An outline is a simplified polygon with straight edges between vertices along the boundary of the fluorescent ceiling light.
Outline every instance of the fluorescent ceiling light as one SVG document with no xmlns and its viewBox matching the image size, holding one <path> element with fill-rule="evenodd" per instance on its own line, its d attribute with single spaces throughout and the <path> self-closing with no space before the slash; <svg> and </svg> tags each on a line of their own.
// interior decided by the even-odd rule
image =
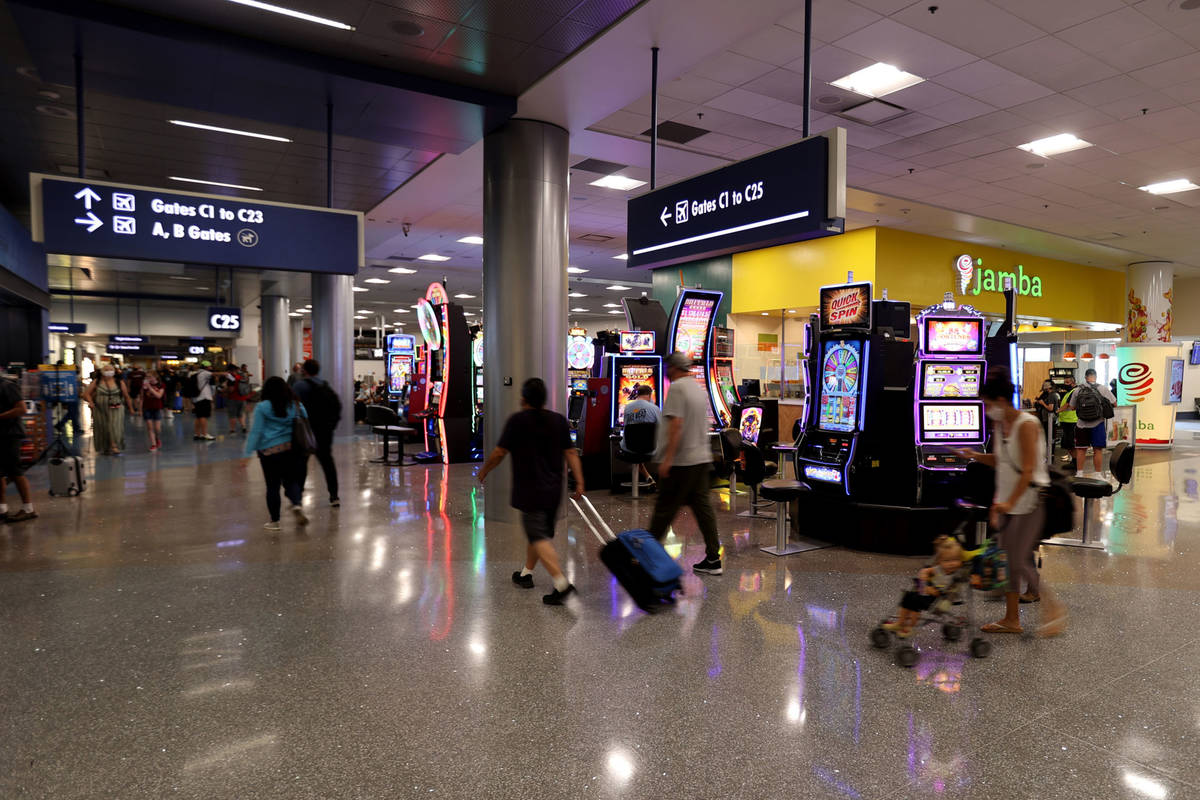
<svg viewBox="0 0 1200 800">
<path fill-rule="evenodd" d="M 626 286 L 618 284 L 614 284 L 606 287 L 604 287 L 608 290 L 618 291 L 622 291 L 629 290 L 631 287 Z"/>
<path fill-rule="evenodd" d="M 395 308 L 392 313 L 411 313 L 410 309 L 406 308 Z"/>
<path fill-rule="evenodd" d="M 796 313 L 796 309 L 789 309 L 788 312 L 793 314 Z"/>
<path fill-rule="evenodd" d="M 617 260 L 627 261 L 629 257 L 628 253 L 623 253 L 612 257 Z"/>
<path fill-rule="evenodd" d="M 870 97 L 880 97 L 924 82 L 923 78 L 901 70 L 892 65 L 880 62 L 832 82 L 834 86 Z"/>
<path fill-rule="evenodd" d="M 470 294 L 466 293 L 460 293 L 453 296 L 458 299 L 474 299 L 475 295 Z"/>
<path fill-rule="evenodd" d="M 179 120 L 168 120 L 169 123 L 174 125 L 223 133 L 280 142 L 291 143 L 293 140 L 289 138 L 253 132 Z"/>
<path fill-rule="evenodd" d="M 468 311 L 464 311 L 463 314 L 465 316 L 474 316 L 475 312 Z"/>
<path fill-rule="evenodd" d="M 623 314 L 624 312 L 620 310 L 611 310 L 607 313 L 612 314 Z"/>
<path fill-rule="evenodd" d="M 608 303 L 603 305 L 604 308 L 618 308 L 622 307 L 618 304 L 614 303 Z"/>
<path fill-rule="evenodd" d="M 260 192 L 264 190 L 262 188 L 220 182 L 173 176 L 169 176 L 170 180 L 181 182 L 216 186 L 228 188 Z"/>
<path fill-rule="evenodd" d="M 406 275 L 409 274 L 415 274 L 417 270 L 405 267 L 393 267 L 388 270 L 389 273 Z"/>
<path fill-rule="evenodd" d="M 1184 178 L 1150 184 L 1145 186 L 1137 187 L 1141 190 L 1156 195 L 1169 194 L 1193 190 L 1200 188 L 1200 186 Z"/>
<path fill-rule="evenodd" d="M 289 316 L 292 317 L 300 317 L 304 316 L 301 313 L 297 312 L 289 312 Z"/>
<path fill-rule="evenodd" d="M 450 260 L 449 257 L 431 253 L 419 256 L 419 260 L 435 262 L 442 262 Z"/>
<path fill-rule="evenodd" d="M 418 303 L 410 306 L 410 308 L 415 310 L 420 308 L 420 304 Z"/>
<path fill-rule="evenodd" d="M 362 287 L 354 286 L 353 289 L 354 292 L 366 292 L 370 290 L 368 288 Z"/>
<path fill-rule="evenodd" d="M 583 274 L 588 272 L 590 270 L 574 266 L 568 266 L 566 271 L 570 274 Z"/>
<path fill-rule="evenodd" d="M 235 3 L 260 10 L 279 14 L 314 23 L 349 31 L 355 30 L 354 26 L 330 19 L 309 14 L 256 0 L 228 0 Z"/>
<path fill-rule="evenodd" d="M 479 245 L 483 245 L 484 241 L 482 237 L 473 235 L 469 236 L 466 236 L 457 240 L 460 243 Z"/>
<path fill-rule="evenodd" d="M 769 313 L 767 312 L 761 312 L 761 315 L 764 316 L 769 316 Z"/>
<path fill-rule="evenodd" d="M 613 174 L 601 178 L 590 183 L 590 185 L 613 189 L 621 191 L 630 191 L 646 184 L 647 182 L 620 175 Z"/>
<path fill-rule="evenodd" d="M 579 292 L 570 292 L 567 297 L 574 298 L 582 298 L 587 296 L 586 294 Z"/>
<path fill-rule="evenodd" d="M 1047 137 L 1017 146 L 1023 150 L 1044 157 L 1052 156 L 1092 146 L 1090 142 L 1084 141 L 1069 133 L 1065 133 Z"/>
<path fill-rule="evenodd" d="M 589 312 L 589 309 L 580 307 L 572 308 L 571 307 L 570 311 L 576 313 L 584 313 Z"/>
<path fill-rule="evenodd" d="M 390 283 L 389 279 L 385 279 L 374 277 L 370 278 L 366 278 L 364 282 L 374 284 L 385 285 Z"/>
</svg>

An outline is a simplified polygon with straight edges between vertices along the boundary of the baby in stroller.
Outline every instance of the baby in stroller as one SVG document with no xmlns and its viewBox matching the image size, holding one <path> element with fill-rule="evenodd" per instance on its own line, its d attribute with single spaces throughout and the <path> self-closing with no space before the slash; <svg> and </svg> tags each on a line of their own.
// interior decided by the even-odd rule
<svg viewBox="0 0 1200 800">
<path fill-rule="evenodd" d="M 962 601 L 962 587 L 969 577 L 969 570 L 962 545 L 957 538 L 950 536 L 940 536 L 935 541 L 934 564 L 922 569 L 914 579 L 914 588 L 906 592 L 901 601 L 895 620 L 884 623 L 881 627 L 902 639 L 909 637 L 924 613 L 931 610 L 938 617 L 948 613 L 954 604 Z"/>
</svg>

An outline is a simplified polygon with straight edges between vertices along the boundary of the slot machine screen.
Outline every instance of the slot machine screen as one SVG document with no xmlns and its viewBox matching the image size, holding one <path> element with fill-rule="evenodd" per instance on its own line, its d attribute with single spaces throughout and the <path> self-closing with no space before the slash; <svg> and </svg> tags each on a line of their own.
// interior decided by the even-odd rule
<svg viewBox="0 0 1200 800">
<path fill-rule="evenodd" d="M 984 343 L 982 327 L 983 319 L 950 319 L 931 317 L 924 320 L 924 352 L 929 355 L 949 354 L 956 355 L 983 355 Z"/>
<path fill-rule="evenodd" d="M 617 405 L 616 418 L 618 427 L 624 425 L 624 410 L 626 405 L 636 399 L 638 388 L 643 385 L 649 385 L 652 391 L 652 401 L 661 403 L 660 388 L 657 384 L 657 371 L 654 366 L 642 364 L 622 364 L 617 387 L 615 401 Z"/>
<path fill-rule="evenodd" d="M 719 390 L 727 405 L 732 406 L 740 402 L 738 394 L 735 386 L 732 364 L 728 362 L 717 362 L 714 366 L 714 371 L 716 376 L 716 380 Z"/>
<path fill-rule="evenodd" d="M 978 399 L 980 390 L 984 366 L 983 362 L 956 363 L 952 362 L 934 362 L 928 361 L 923 363 L 921 393 L 921 399 Z"/>
<path fill-rule="evenodd" d="M 399 353 L 391 353 L 388 360 L 388 387 L 390 395 L 399 395 L 408 381 L 411 367 L 411 356 Z"/>
<path fill-rule="evenodd" d="M 921 440 L 928 442 L 942 441 L 947 442 L 978 442 L 983 440 L 982 403 L 945 404 L 923 403 L 920 407 L 920 430 Z"/>
<path fill-rule="evenodd" d="M 740 424 L 740 431 L 743 441 L 747 442 L 753 445 L 757 445 L 761 430 L 763 409 L 760 407 L 750 407 L 743 409 Z"/>
<path fill-rule="evenodd" d="M 822 430 L 837 432 L 853 432 L 858 425 L 862 375 L 864 366 L 862 362 L 862 342 L 854 340 L 840 341 L 825 341 L 822 353 L 821 370 L 821 394 L 818 425 Z"/>
<path fill-rule="evenodd" d="M 619 338 L 621 353 L 654 353 L 656 344 L 654 331 L 622 331 Z"/>
<path fill-rule="evenodd" d="M 676 322 L 673 350 L 685 353 L 693 360 L 692 374 L 701 385 L 706 383 L 705 367 L 711 322 L 717 310 L 719 297 L 708 295 L 685 295 L 681 301 Z"/>
<path fill-rule="evenodd" d="M 574 393 L 569 398 L 568 414 L 567 416 L 569 420 L 577 421 L 582 418 L 586 400 L 586 395 Z"/>
</svg>

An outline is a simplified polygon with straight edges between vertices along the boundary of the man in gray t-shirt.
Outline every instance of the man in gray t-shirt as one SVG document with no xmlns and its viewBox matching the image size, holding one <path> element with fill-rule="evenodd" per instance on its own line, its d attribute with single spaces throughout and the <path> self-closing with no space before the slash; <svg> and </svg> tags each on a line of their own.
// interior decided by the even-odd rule
<svg viewBox="0 0 1200 800">
<path fill-rule="evenodd" d="M 661 541 L 681 507 L 686 505 L 691 508 L 705 540 L 706 558 L 692 567 L 695 573 L 720 575 L 723 571 L 717 527 L 710 494 L 710 475 L 713 461 L 708 433 L 708 398 L 689 372 L 693 361 L 686 355 L 676 351 L 667 358 L 666 367 L 670 383 L 663 412 L 667 424 L 659 425 L 659 445 L 657 451 L 659 486 L 649 532 Z"/>
<path fill-rule="evenodd" d="M 1093 450 L 1093 465 L 1097 477 L 1102 477 L 1103 453 L 1107 446 L 1106 433 L 1106 419 L 1102 416 L 1097 419 L 1084 419 L 1084 415 L 1080 413 L 1076 427 L 1075 453 L 1077 468 L 1076 477 L 1084 477 L 1083 470 L 1086 452 L 1089 445 Z M 1067 404 L 1071 410 L 1078 411 L 1083 392 L 1095 392 L 1113 406 L 1117 400 L 1107 386 L 1098 383 L 1096 370 L 1089 368 L 1085 373 L 1085 383 L 1070 394 Z"/>
</svg>

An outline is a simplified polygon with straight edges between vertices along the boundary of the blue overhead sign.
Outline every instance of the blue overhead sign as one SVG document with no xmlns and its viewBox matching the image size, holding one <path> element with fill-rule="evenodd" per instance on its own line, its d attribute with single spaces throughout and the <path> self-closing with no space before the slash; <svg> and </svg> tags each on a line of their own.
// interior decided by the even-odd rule
<svg viewBox="0 0 1200 800">
<path fill-rule="evenodd" d="M 43 242 L 47 251 L 53 253 L 325 273 L 355 274 L 362 262 L 362 214 L 355 212 L 249 201 L 238 198 L 181 192 L 32 174 L 34 238 Z"/>
<path fill-rule="evenodd" d="M 47 331 L 53 333 L 83 334 L 87 332 L 87 323 L 75 323 L 49 322 L 47 325 Z"/>
</svg>

